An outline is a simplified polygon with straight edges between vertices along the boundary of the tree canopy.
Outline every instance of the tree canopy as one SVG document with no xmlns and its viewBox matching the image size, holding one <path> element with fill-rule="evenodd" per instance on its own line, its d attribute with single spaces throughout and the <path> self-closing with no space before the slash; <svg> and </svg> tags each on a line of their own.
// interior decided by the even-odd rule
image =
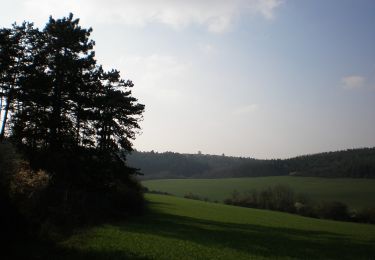
<svg viewBox="0 0 375 260">
<path fill-rule="evenodd" d="M 170 178 L 222 178 L 245 177 L 268 176 L 277 176 L 282 175 L 341 178 L 345 177 L 352 178 L 375 178 L 375 148 L 363 148 L 361 149 L 355 149 L 301 156 L 287 159 L 279 159 L 265 160 L 217 155 L 189 154 L 182 154 L 169 152 L 159 153 L 153 151 L 149 152 L 142 152 L 134 151 L 128 158 L 128 163 L 134 167 L 141 168 L 143 174 L 142 178 L 147 179 Z"/>
<path fill-rule="evenodd" d="M 94 49 L 95 43 L 90 37 L 92 29 L 81 28 L 78 20 L 71 14 L 61 19 L 50 18 L 42 31 L 31 23 L 13 24 L 11 28 L 0 28 L 0 117 L 1 121 L 0 140 L 10 139 L 30 161 L 32 167 L 45 169 L 54 174 L 56 178 L 70 182 L 87 182 L 87 178 L 98 183 L 105 179 L 120 178 L 135 172 L 125 165 L 126 154 L 132 150 L 132 141 L 140 128 L 139 124 L 144 108 L 132 94 L 133 81 L 122 79 L 118 70 L 105 71 L 96 61 Z"/>
</svg>

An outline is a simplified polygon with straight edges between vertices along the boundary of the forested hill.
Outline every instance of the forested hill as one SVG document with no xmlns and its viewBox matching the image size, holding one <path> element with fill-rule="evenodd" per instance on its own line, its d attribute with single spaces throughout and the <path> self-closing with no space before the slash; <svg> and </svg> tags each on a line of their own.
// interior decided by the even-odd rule
<svg viewBox="0 0 375 260">
<path fill-rule="evenodd" d="M 290 159 L 264 160 L 249 158 L 196 154 L 183 154 L 171 152 L 160 153 L 154 152 L 144 152 L 134 151 L 128 158 L 128 162 L 130 166 L 141 169 L 140 172 L 144 174 L 141 178 L 146 179 L 171 178 L 218 178 L 241 177 L 273 176 L 284 175 L 307 176 L 332 177 L 369 178 L 375 178 L 375 147 L 315 154 L 295 157 Z"/>
</svg>

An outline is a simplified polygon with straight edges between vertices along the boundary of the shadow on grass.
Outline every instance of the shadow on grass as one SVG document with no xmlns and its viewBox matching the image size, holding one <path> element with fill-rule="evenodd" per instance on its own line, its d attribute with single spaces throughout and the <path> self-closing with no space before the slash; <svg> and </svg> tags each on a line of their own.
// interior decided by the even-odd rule
<svg viewBox="0 0 375 260">
<path fill-rule="evenodd" d="M 220 252 L 224 247 L 253 256 L 258 256 L 273 259 L 278 258 L 315 259 L 375 259 L 374 241 L 359 242 L 347 236 L 329 232 L 309 231 L 287 228 L 266 227 L 257 225 L 228 223 L 205 220 L 162 213 L 155 211 L 149 211 L 144 216 L 132 219 L 126 222 L 111 224 L 117 229 L 124 232 L 124 237 L 128 232 L 176 239 L 192 242 Z M 31 244 L 24 248 L 22 252 L 17 252 L 17 257 L 12 259 L 109 259 L 149 259 L 134 253 L 121 250 L 121 244 L 117 247 L 105 246 L 94 251 L 88 251 L 71 248 L 57 247 L 50 243 L 45 244 L 34 241 L 35 245 Z M 118 237 L 110 235 L 104 239 L 112 243 L 118 243 Z M 163 204 L 163 207 L 174 205 Z M 175 249 L 178 250 L 178 242 Z"/>
<path fill-rule="evenodd" d="M 285 257 L 294 257 L 300 259 L 375 259 L 375 249 L 374 245 L 375 241 L 367 241 L 363 242 L 351 239 L 351 237 L 336 233 L 317 231 L 310 231 L 287 228 L 266 227 L 257 225 L 228 223 L 205 220 L 179 216 L 156 212 L 148 212 L 148 215 L 135 221 L 130 225 L 117 225 L 122 231 L 141 233 L 189 241 L 212 248 L 220 249 L 224 247 L 232 249 L 253 255 L 272 258 Z"/>
<path fill-rule="evenodd" d="M 17 259 L 38 260 L 51 260 L 49 259 L 58 260 L 76 260 L 80 259 L 87 260 L 101 260 L 105 259 L 112 260 L 123 260 L 127 259 L 142 260 L 146 260 L 150 259 L 133 253 L 120 250 L 103 249 L 99 251 L 87 251 L 71 248 L 63 248 L 58 246 L 53 242 L 34 239 L 28 238 L 30 239 L 22 239 L 22 241 L 12 241 L 15 243 L 13 244 L 8 243 L 6 248 L 2 249 L 0 255 L 0 259 L 5 260 Z"/>
</svg>

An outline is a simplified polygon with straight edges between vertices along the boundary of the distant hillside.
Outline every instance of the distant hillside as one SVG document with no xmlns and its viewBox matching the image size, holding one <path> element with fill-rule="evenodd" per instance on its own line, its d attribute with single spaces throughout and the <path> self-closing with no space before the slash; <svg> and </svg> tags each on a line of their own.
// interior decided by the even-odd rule
<svg viewBox="0 0 375 260">
<path fill-rule="evenodd" d="M 349 150 L 308 155 L 296 157 L 288 160 L 287 159 L 289 171 L 291 175 L 326 177 L 343 177 L 366 178 L 375 178 L 375 147 L 373 148 L 353 149 Z"/>
<path fill-rule="evenodd" d="M 130 166 L 141 169 L 142 179 L 181 178 L 218 178 L 241 177 L 276 176 L 288 175 L 303 176 L 330 177 L 371 178 L 375 178 L 375 148 L 350 149 L 349 150 L 308 155 L 288 159 L 266 160 L 261 160 L 250 158 L 234 157 L 213 155 L 193 154 L 182 154 L 171 152 L 160 153 L 154 152 L 144 152 L 134 151 L 128 158 L 128 162 Z"/>
</svg>

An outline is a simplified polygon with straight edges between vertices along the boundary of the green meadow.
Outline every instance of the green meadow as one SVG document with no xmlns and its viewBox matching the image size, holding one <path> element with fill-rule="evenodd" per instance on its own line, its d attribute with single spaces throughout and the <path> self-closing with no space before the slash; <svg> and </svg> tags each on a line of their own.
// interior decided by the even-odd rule
<svg viewBox="0 0 375 260">
<path fill-rule="evenodd" d="M 152 190 L 167 192 L 177 196 L 181 197 L 190 192 L 213 201 L 222 201 L 231 196 L 234 190 L 241 192 L 245 192 L 254 189 L 258 189 L 279 184 L 286 185 L 292 188 L 294 191 L 308 195 L 312 199 L 318 201 L 338 201 L 346 203 L 350 208 L 355 209 L 366 207 L 375 207 L 375 179 L 328 178 L 306 177 L 282 176 L 271 177 L 241 178 L 209 179 L 168 179 L 143 181 L 142 184 L 149 189 Z"/>
<path fill-rule="evenodd" d="M 277 212 L 245 208 L 185 199 L 171 196 L 150 194 L 145 197 L 149 203 L 150 209 L 145 215 L 128 219 L 123 222 L 111 223 L 79 230 L 58 244 L 58 252 L 52 259 L 205 259 L 343 259 L 373 259 L 375 255 L 375 225 L 370 225 L 315 219 Z"/>
</svg>

